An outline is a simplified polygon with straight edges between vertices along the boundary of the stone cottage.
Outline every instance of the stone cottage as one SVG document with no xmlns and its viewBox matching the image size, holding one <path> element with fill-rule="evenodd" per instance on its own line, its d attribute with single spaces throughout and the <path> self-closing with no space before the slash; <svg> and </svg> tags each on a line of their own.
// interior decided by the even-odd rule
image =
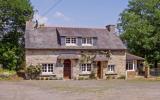
<svg viewBox="0 0 160 100">
<path fill-rule="evenodd" d="M 34 28 L 34 24 L 31 22 L 27 22 L 26 26 L 25 39 L 25 48 L 26 62 L 26 66 L 33 65 L 42 65 L 42 71 L 41 75 L 44 76 L 53 76 L 58 78 L 69 79 L 77 79 L 81 77 L 88 77 L 92 74 L 93 74 L 99 79 L 104 79 L 109 75 L 114 75 L 117 77 L 124 75 L 125 75 L 126 69 L 126 48 L 118 36 L 116 36 L 115 31 L 115 27 L 114 25 L 110 25 L 106 26 L 107 27 L 103 29 L 95 28 L 83 28 L 61 27 L 49 27 L 41 26 L 43 27 Z"/>
</svg>

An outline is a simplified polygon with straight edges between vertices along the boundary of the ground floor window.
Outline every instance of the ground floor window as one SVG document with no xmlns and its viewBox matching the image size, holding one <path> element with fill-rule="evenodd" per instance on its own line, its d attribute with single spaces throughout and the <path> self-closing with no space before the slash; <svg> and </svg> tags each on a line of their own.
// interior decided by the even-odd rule
<svg viewBox="0 0 160 100">
<path fill-rule="evenodd" d="M 115 72 L 115 65 L 108 65 L 108 72 Z"/>
<path fill-rule="evenodd" d="M 90 74 L 91 72 L 91 64 L 81 64 L 81 69 L 82 73 L 86 74 Z"/>
<path fill-rule="evenodd" d="M 134 70 L 133 61 L 127 61 L 126 66 L 126 70 L 131 71 L 133 71 Z"/>
<path fill-rule="evenodd" d="M 42 74 L 53 74 L 53 72 L 54 64 L 42 64 Z"/>
</svg>

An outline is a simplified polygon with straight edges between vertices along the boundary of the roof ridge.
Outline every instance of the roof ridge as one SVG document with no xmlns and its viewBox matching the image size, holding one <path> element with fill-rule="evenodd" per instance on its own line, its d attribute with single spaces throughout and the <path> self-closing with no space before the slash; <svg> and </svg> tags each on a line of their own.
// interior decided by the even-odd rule
<svg viewBox="0 0 160 100">
<path fill-rule="evenodd" d="M 79 27 L 67 26 L 42 26 L 45 28 L 64 28 L 77 29 L 98 29 L 103 30 L 101 29 L 106 30 L 108 30 L 106 28 L 94 27 Z"/>
</svg>

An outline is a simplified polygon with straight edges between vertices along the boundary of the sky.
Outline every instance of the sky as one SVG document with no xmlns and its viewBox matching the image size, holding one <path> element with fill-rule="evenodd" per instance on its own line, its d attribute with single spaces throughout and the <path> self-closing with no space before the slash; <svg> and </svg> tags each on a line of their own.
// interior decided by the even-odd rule
<svg viewBox="0 0 160 100">
<path fill-rule="evenodd" d="M 120 13 L 126 8 L 127 8 L 128 2 L 130 0 L 31 0 L 32 5 L 36 11 L 34 18 L 35 19 L 39 20 L 39 23 L 43 23 L 48 26 L 62 26 L 81 27 L 104 27 L 109 24 L 117 24 L 119 17 Z"/>
</svg>

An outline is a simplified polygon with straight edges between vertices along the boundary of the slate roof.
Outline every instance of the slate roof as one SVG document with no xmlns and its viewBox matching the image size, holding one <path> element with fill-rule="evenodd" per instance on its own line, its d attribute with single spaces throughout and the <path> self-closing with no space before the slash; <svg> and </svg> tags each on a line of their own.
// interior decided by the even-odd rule
<svg viewBox="0 0 160 100">
<path fill-rule="evenodd" d="M 118 36 L 115 35 L 115 33 L 110 33 L 112 32 L 107 31 L 107 29 L 89 28 L 81 28 L 63 27 L 43 27 L 39 28 L 30 30 L 26 30 L 25 35 L 25 48 L 28 49 L 111 49 L 115 50 L 119 49 L 121 50 L 126 49 L 126 48 Z M 97 37 L 97 45 L 95 46 L 77 46 L 71 47 L 65 46 L 61 46 L 58 41 L 59 37 L 60 36 L 67 36 L 92 37 Z"/>
<path fill-rule="evenodd" d="M 126 59 L 129 60 L 144 60 L 144 58 L 138 56 L 128 53 L 126 55 Z"/>
</svg>

